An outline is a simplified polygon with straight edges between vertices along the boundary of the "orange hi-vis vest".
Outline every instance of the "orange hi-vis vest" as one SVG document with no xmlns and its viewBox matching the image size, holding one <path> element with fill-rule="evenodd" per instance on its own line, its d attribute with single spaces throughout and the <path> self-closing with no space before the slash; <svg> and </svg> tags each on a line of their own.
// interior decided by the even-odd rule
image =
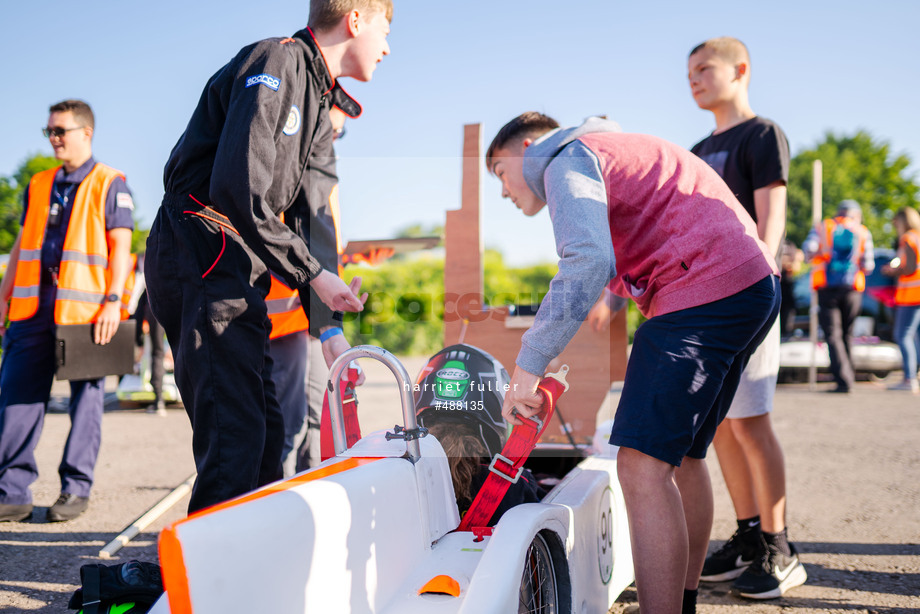
<svg viewBox="0 0 920 614">
<path fill-rule="evenodd" d="M 905 256 L 906 250 L 912 250 L 915 256 L 915 260 L 918 264 L 917 268 L 913 274 L 909 275 L 900 276 L 897 281 L 897 286 L 895 294 L 895 301 L 896 305 L 920 305 L 920 235 L 917 231 L 911 230 L 902 235 L 900 240 L 899 253 L 902 263 L 905 261 Z"/>
<path fill-rule="evenodd" d="M 305 313 L 297 290 L 293 290 L 272 274 L 270 290 L 266 298 L 268 314 L 272 324 L 270 339 L 276 338 L 295 333 L 309 330 L 309 321 Z"/>
<path fill-rule="evenodd" d="M 818 233 L 820 244 L 819 250 L 812 261 L 812 289 L 820 289 L 827 286 L 827 278 L 826 267 L 831 258 L 833 247 L 833 234 L 838 225 L 844 225 L 857 235 L 859 243 L 852 257 L 857 264 L 865 252 L 865 245 L 869 229 L 849 218 L 835 217 L 836 218 L 823 220 L 823 232 Z M 858 291 L 863 291 L 865 287 L 865 274 L 861 269 L 855 272 L 853 283 L 853 288 Z"/>
<path fill-rule="evenodd" d="M 270 339 L 308 330 L 309 326 L 309 321 L 303 308 L 298 291 L 290 288 L 272 273 L 270 290 L 266 298 L 268 314 L 272 324 Z M 338 184 L 331 189 L 329 199 L 335 230 L 337 251 L 341 256 L 342 252 L 339 230 Z M 339 265 L 339 275 L 342 276 L 342 267 Z M 283 212 L 281 218 L 283 222 Z"/>
<path fill-rule="evenodd" d="M 124 177 L 123 173 L 98 162 L 77 189 L 63 246 L 63 251 L 58 275 L 54 319 L 57 324 L 85 324 L 94 322 L 104 303 L 111 276 L 105 220 L 105 199 L 112 181 L 117 177 Z M 37 313 L 41 280 L 41 252 L 51 201 L 51 191 L 58 167 L 35 174 L 30 181 L 28 209 L 22 230 L 19 253 L 9 314 L 10 321 L 27 320 Z M 122 319 L 128 318 L 126 292 L 122 297 Z"/>
</svg>

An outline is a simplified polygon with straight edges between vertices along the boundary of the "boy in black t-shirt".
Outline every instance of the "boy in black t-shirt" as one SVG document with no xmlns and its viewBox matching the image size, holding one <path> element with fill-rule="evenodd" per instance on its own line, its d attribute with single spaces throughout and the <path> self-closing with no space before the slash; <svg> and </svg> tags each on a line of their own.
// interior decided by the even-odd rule
<svg viewBox="0 0 920 614">
<path fill-rule="evenodd" d="M 713 442 L 740 527 L 724 546 L 702 561 L 702 581 L 721 581 L 735 579 L 733 590 L 743 597 L 762 599 L 777 598 L 807 578 L 793 546 L 787 541 L 785 519 L 785 474 L 783 454 L 770 420 L 779 365 L 779 322 L 751 357 L 726 419 L 720 426 Z M 712 112 L 717 123 L 714 132 L 691 149 L 709 163 L 722 177 L 757 224 L 758 234 L 774 254 L 779 254 L 785 231 L 786 188 L 789 166 L 788 139 L 774 122 L 756 115 L 749 104 L 750 59 L 746 47 L 737 39 L 725 37 L 708 40 L 690 51 L 688 76 L 693 97 L 699 107 Z M 713 513 L 711 509 L 696 511 L 700 520 Z"/>
<path fill-rule="evenodd" d="M 789 151 L 786 137 L 778 125 L 766 118 L 756 116 L 721 131 L 717 130 L 691 148 L 692 152 L 707 162 L 725 181 L 758 225 L 758 231 L 770 247 L 778 249 L 784 234 L 785 216 L 785 188 L 789 167 Z M 760 189 L 769 190 L 763 194 L 776 193 L 775 200 L 761 202 L 759 211 L 754 194 Z M 769 230 L 770 236 L 764 236 Z"/>
</svg>

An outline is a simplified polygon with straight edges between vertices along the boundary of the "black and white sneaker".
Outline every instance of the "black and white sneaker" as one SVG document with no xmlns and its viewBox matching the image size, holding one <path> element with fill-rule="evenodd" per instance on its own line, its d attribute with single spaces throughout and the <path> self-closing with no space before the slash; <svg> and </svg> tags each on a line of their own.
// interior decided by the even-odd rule
<svg viewBox="0 0 920 614">
<path fill-rule="evenodd" d="M 700 580 L 706 582 L 721 582 L 738 578 L 762 553 L 765 546 L 758 533 L 756 539 L 748 540 L 743 538 L 737 530 L 726 543 L 706 558 Z"/>
<path fill-rule="evenodd" d="M 794 546 L 790 544 L 791 556 L 785 555 L 772 546 L 767 544 L 766 551 L 739 576 L 732 586 L 732 590 L 743 597 L 753 599 L 770 599 L 779 598 L 790 589 L 804 584 L 807 578 L 806 570 L 800 561 Z"/>
</svg>

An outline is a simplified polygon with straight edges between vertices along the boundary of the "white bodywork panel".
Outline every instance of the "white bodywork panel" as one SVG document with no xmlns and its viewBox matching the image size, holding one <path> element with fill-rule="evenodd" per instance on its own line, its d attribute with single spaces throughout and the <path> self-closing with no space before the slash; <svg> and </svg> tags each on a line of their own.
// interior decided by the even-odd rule
<svg viewBox="0 0 920 614">
<path fill-rule="evenodd" d="M 571 612 L 604 612 L 633 578 L 626 514 L 616 476 L 616 458 L 592 457 L 582 462 L 540 503 L 522 504 L 505 513 L 492 535 L 477 542 L 472 533 L 450 533 L 460 524 L 446 457 L 434 437 L 421 438 L 421 460 L 414 465 L 405 458 L 405 442 L 384 440 L 383 431 L 367 436 L 342 455 L 288 481 L 294 483 L 315 471 L 328 471 L 348 459 L 380 459 L 290 487 L 284 482 L 272 494 L 177 523 L 174 527 L 185 567 L 191 611 L 197 614 L 233 612 L 293 612 L 409 614 L 516 612 L 525 553 L 539 531 L 550 544 L 561 594 L 571 596 Z M 418 594 L 421 587 L 441 573 L 458 581 L 461 595 Z M 169 613 L 165 595 L 150 612 Z"/>
</svg>

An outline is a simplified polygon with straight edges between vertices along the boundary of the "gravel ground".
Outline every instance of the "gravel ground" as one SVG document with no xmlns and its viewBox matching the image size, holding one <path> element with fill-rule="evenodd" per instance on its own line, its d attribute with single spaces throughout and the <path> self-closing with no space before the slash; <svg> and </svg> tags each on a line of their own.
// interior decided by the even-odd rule
<svg viewBox="0 0 920 614">
<path fill-rule="evenodd" d="M 853 612 L 920 612 L 920 398 L 885 390 L 879 384 L 863 383 L 849 396 L 810 392 L 805 385 L 782 385 L 777 394 L 774 422 L 785 451 L 787 462 L 790 537 L 797 544 L 809 576 L 807 584 L 772 602 L 751 602 L 731 596 L 726 583 L 702 586 L 699 613 Z M 123 529 L 193 472 L 188 421 L 182 409 L 171 409 L 165 417 L 120 408 L 111 398 L 104 421 L 103 441 L 90 508 L 82 517 L 67 523 L 46 523 L 46 510 L 59 493 L 56 469 L 70 422 L 66 413 L 48 412 L 37 455 L 41 476 L 32 488 L 37 509 L 29 522 L 0 524 L 0 612 L 62 612 L 78 584 L 80 565 L 97 562 L 112 564 L 132 559 L 155 561 L 157 531 L 183 517 L 188 498 L 180 502 L 108 561 L 99 558 L 99 551 Z M 369 382 L 359 393 L 365 430 L 388 427 L 400 420 L 397 389 L 386 367 L 366 360 Z M 732 508 L 714 459 L 710 464 L 716 498 L 714 538 L 725 539 L 733 532 Z M 633 589 L 627 589 L 610 612 L 634 612 L 636 597 Z M 53 408 L 60 408 L 67 393 L 67 385 L 55 384 Z M 425 361 L 406 358 L 406 367 L 413 376 Z M 615 392 L 600 413 L 601 421 L 611 413 Z"/>
</svg>

